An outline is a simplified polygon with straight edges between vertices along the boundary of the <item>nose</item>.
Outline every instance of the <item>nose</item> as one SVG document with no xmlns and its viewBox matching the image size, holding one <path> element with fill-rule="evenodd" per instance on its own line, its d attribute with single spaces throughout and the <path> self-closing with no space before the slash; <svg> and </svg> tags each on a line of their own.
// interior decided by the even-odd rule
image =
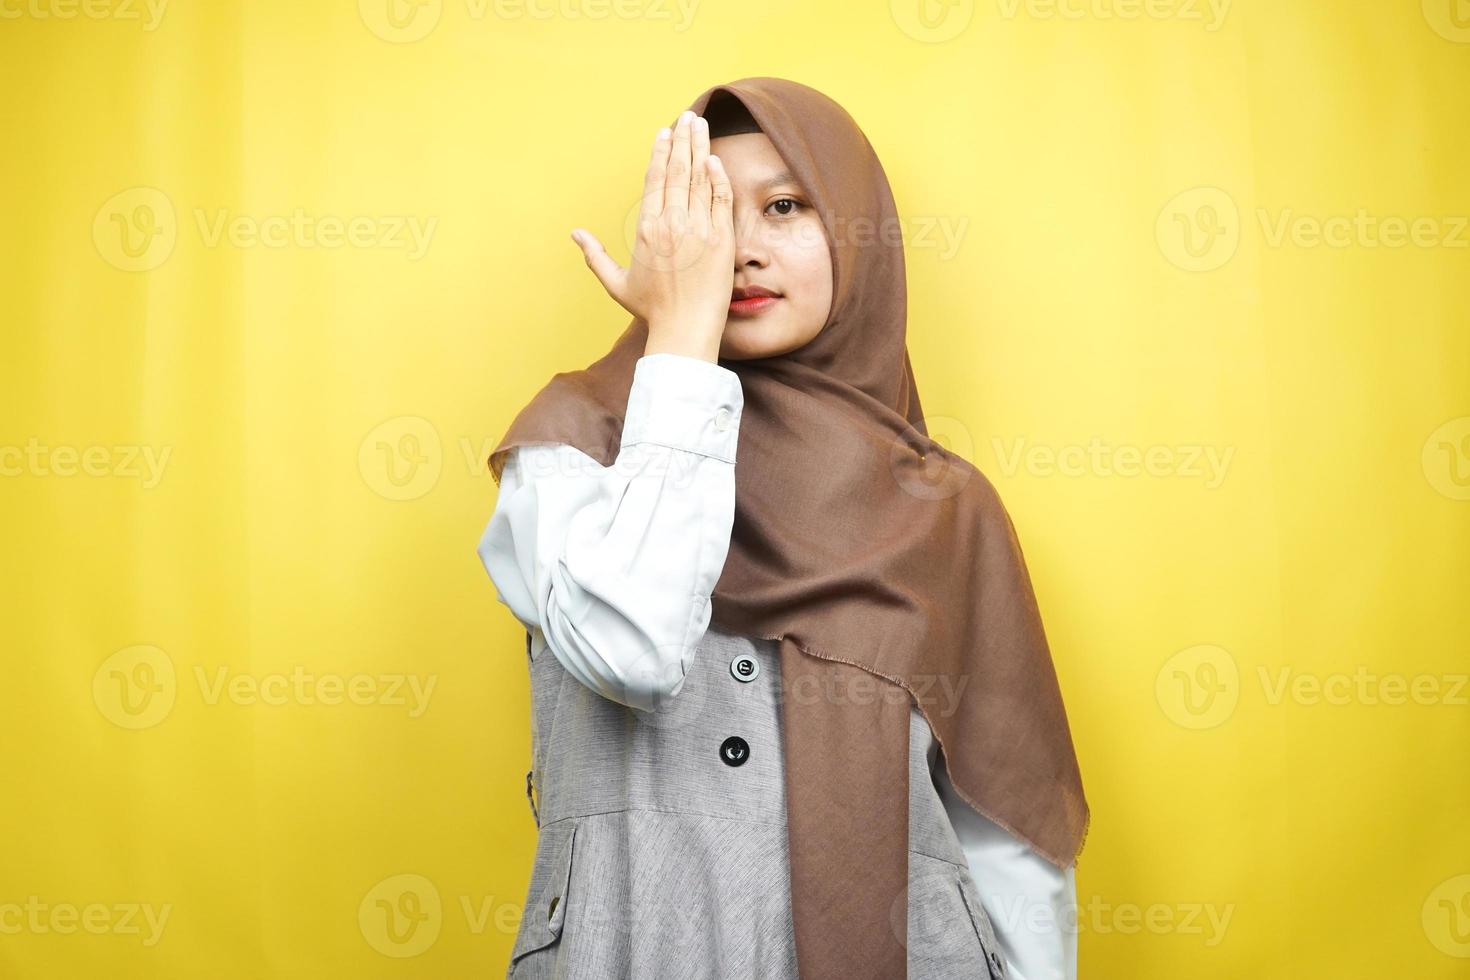
<svg viewBox="0 0 1470 980">
<path fill-rule="evenodd" d="M 741 216 L 737 214 L 734 229 L 735 247 L 734 252 L 735 268 L 765 268 L 770 262 L 769 244 L 762 240 L 762 229 L 759 221 L 748 218 L 741 220 Z"/>
</svg>

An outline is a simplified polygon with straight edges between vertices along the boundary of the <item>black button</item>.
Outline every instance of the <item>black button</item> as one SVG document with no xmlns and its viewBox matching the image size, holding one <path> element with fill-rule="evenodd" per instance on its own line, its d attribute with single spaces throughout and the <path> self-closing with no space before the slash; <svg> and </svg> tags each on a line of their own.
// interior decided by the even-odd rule
<svg viewBox="0 0 1470 980">
<path fill-rule="evenodd" d="M 759 664 L 755 658 L 747 654 L 742 654 L 731 661 L 731 673 L 738 680 L 745 682 L 753 681 L 759 672 Z"/>
<path fill-rule="evenodd" d="M 747 742 L 739 736 L 729 736 L 722 744 L 720 748 L 720 757 L 728 766 L 741 766 L 749 759 L 749 747 Z"/>
</svg>

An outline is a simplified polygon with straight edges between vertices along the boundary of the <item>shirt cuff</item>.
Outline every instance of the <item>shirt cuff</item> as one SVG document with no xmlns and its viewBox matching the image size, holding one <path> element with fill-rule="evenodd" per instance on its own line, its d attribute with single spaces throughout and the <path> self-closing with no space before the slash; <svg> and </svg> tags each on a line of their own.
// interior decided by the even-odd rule
<svg viewBox="0 0 1470 980">
<path fill-rule="evenodd" d="M 652 443 L 718 458 L 730 463 L 735 463 L 739 421 L 743 407 L 743 393 L 738 375 L 729 369 L 699 358 L 667 352 L 641 356 L 636 363 L 621 435 L 621 447 L 642 443 Z"/>
</svg>

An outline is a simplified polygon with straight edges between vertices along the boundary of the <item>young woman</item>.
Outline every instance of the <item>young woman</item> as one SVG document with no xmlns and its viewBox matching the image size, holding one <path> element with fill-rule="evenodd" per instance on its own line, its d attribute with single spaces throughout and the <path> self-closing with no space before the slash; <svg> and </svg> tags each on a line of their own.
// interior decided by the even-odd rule
<svg viewBox="0 0 1470 980">
<path fill-rule="evenodd" d="M 622 269 L 586 231 L 573 233 L 593 274 L 633 319 L 608 353 L 582 371 L 558 373 L 521 412 L 488 460 L 501 492 L 478 552 L 503 601 L 526 629 L 532 695 L 533 767 L 527 782 L 539 828 L 537 856 L 508 975 L 520 978 L 1048 978 L 1075 977 L 1074 870 L 1089 816 L 1057 681 L 1015 529 L 986 477 L 927 437 L 906 347 L 904 262 L 893 197 L 874 151 L 852 118 L 824 94 L 790 81 L 760 76 L 709 88 L 653 144 L 631 266 Z"/>
</svg>

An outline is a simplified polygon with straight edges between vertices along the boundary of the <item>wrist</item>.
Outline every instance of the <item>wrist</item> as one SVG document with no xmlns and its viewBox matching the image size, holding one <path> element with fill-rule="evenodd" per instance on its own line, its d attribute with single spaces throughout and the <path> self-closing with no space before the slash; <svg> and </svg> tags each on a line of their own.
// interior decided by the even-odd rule
<svg viewBox="0 0 1470 980">
<path fill-rule="evenodd" d="M 718 360 L 722 331 L 689 330 L 686 324 L 681 328 L 660 327 L 650 322 L 644 354 L 673 353 L 696 358 L 714 363 Z"/>
</svg>

